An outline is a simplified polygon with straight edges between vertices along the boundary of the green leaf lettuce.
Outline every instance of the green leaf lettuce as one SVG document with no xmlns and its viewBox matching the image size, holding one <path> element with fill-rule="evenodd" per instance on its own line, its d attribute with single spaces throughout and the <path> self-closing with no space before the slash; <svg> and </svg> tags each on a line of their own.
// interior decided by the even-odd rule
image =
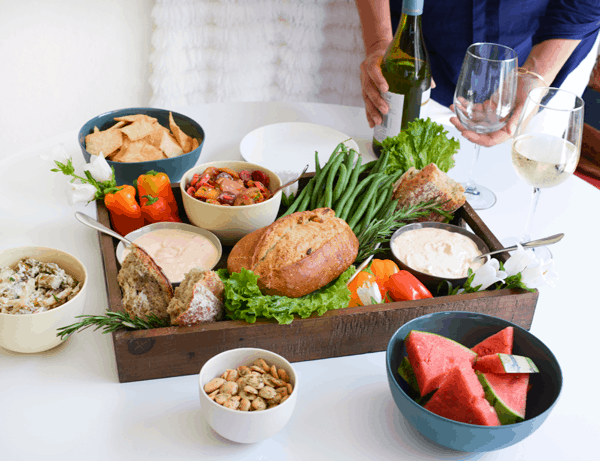
<svg viewBox="0 0 600 461">
<path fill-rule="evenodd" d="M 307 295 L 297 298 L 290 298 L 283 296 L 275 296 L 263 295 L 257 285 L 258 277 L 251 271 L 244 269 L 239 273 L 229 274 L 226 269 L 221 269 L 217 272 L 225 284 L 225 305 L 228 318 L 235 320 L 243 320 L 253 324 L 257 318 L 274 318 L 281 324 L 288 324 L 292 322 L 295 314 L 305 319 L 315 312 L 319 315 L 323 315 L 326 311 L 348 307 L 350 300 L 350 292 L 345 285 L 355 271 L 354 267 L 350 266 L 340 277 L 321 288 Z"/>
<path fill-rule="evenodd" d="M 441 171 L 448 172 L 454 165 L 453 155 L 460 149 L 460 143 L 454 138 L 448 138 L 448 132 L 443 126 L 429 119 L 417 119 L 409 124 L 408 128 L 395 137 L 387 137 L 382 144 L 383 152 L 390 151 L 388 164 L 385 173 L 391 174 L 399 170 L 407 171 L 411 166 L 419 170 L 431 163 L 435 163 Z"/>
</svg>

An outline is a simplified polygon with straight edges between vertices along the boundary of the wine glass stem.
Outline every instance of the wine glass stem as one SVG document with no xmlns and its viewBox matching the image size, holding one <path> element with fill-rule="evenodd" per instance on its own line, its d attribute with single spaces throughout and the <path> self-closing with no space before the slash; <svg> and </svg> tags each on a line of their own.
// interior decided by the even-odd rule
<svg viewBox="0 0 600 461">
<path fill-rule="evenodd" d="M 480 193 L 477 188 L 477 186 L 473 178 L 474 174 L 475 166 L 478 160 L 479 156 L 480 148 L 481 147 L 479 144 L 475 144 L 475 153 L 472 162 L 469 174 L 469 178 L 466 184 L 465 193 L 473 195 L 479 195 Z"/>
<path fill-rule="evenodd" d="M 526 224 L 524 233 L 521 242 L 527 242 L 531 240 L 531 233 L 533 221 L 533 217 L 536 209 L 541 191 L 539 187 L 534 187 L 531 201 L 529 215 Z"/>
</svg>

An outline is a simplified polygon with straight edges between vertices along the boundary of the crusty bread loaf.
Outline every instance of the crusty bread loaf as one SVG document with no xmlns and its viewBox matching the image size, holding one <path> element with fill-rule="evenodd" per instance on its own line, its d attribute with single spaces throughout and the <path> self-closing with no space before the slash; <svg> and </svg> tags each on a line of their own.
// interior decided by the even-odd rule
<svg viewBox="0 0 600 461">
<path fill-rule="evenodd" d="M 152 313 L 162 319 L 168 318 L 167 308 L 173 296 L 173 290 L 171 284 L 161 269 L 145 251 L 135 245 L 126 257 L 118 274 L 117 280 L 122 290 L 124 310 L 132 316 L 143 318 Z"/>
<path fill-rule="evenodd" d="M 201 323 L 213 322 L 222 319 L 224 312 L 224 284 L 215 272 L 194 268 L 187 273 L 184 279 L 179 286 L 175 290 L 175 295 L 169 305 L 167 310 L 169 314 L 173 325 L 189 326 Z"/>
<path fill-rule="evenodd" d="M 446 211 L 452 213 L 462 206 L 465 202 L 464 189 L 462 185 L 449 177 L 432 162 L 421 170 L 418 170 L 413 167 L 404 173 L 395 187 L 393 195 L 393 199 L 398 200 L 398 204 L 397 208 L 412 206 L 435 199 L 440 203 L 444 203 L 441 208 Z M 418 220 L 420 221 L 443 221 L 444 217 L 437 213 L 432 213 L 429 215 Z"/>
<path fill-rule="evenodd" d="M 240 272 L 243 267 L 259 275 L 258 286 L 265 294 L 299 297 L 315 291 L 338 277 L 354 262 L 358 251 L 358 240 L 346 222 L 335 217 L 335 212 L 327 207 L 316 210 L 294 213 L 278 220 L 269 226 L 260 229 L 242 238 L 233 248 L 228 259 L 228 271 L 233 272 Z"/>
</svg>

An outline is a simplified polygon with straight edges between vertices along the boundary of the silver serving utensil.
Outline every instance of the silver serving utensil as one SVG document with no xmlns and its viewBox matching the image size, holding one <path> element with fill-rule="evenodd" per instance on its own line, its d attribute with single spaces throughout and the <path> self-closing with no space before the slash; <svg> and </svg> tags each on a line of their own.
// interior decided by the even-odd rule
<svg viewBox="0 0 600 461">
<path fill-rule="evenodd" d="M 560 241 L 564 237 L 564 233 L 560 233 L 548 237 L 523 243 L 520 244 L 524 249 L 551 245 Z M 516 244 L 513 246 L 509 247 L 487 253 L 475 257 L 470 261 L 475 261 L 478 259 L 495 254 L 503 252 L 516 250 L 518 248 Z"/>
<path fill-rule="evenodd" d="M 80 212 L 75 212 L 75 218 L 85 225 L 96 230 L 109 235 L 120 240 L 129 248 L 135 245 L 135 244 L 126 238 L 115 232 L 111 229 L 105 226 L 89 216 Z"/>
<path fill-rule="evenodd" d="M 301 174 L 296 179 L 292 180 L 281 186 L 276 189 L 272 194 L 274 196 L 276 193 L 284 188 L 289 186 L 293 184 L 299 180 L 305 174 L 309 167 L 308 163 L 305 168 Z"/>
<path fill-rule="evenodd" d="M 370 261 L 373 259 L 374 255 L 371 255 L 358 267 L 347 283 L 347 287 L 349 285 L 358 274 L 361 271 L 366 268 Z M 376 250 L 380 247 L 381 243 L 377 243 L 375 247 L 373 248 Z"/>
</svg>

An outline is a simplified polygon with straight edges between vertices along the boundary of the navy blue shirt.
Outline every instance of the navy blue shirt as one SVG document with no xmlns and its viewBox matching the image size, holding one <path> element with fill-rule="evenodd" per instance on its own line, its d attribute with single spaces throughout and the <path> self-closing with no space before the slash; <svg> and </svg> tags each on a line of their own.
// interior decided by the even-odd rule
<svg viewBox="0 0 600 461">
<path fill-rule="evenodd" d="M 446 106 L 452 105 L 455 88 L 466 51 L 470 44 L 480 42 L 488 42 L 501 44 L 514 49 L 518 55 L 519 66 L 525 62 L 533 46 L 538 43 L 548 39 L 573 39 L 581 41 L 550 86 L 558 87 L 575 67 L 584 59 L 593 47 L 600 25 L 600 0 L 425 0 L 422 20 L 423 34 L 430 60 L 432 75 L 437 87 L 430 92 L 433 99 Z M 400 19 L 402 4 L 402 0 L 391 0 L 392 27 L 395 32 Z"/>
</svg>

